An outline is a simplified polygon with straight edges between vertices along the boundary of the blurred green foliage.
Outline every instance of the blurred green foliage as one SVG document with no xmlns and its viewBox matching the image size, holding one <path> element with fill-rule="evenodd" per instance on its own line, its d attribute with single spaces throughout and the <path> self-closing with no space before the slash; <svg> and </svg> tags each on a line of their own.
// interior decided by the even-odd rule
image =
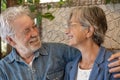
<svg viewBox="0 0 120 80">
<path fill-rule="evenodd" d="M 40 0 L 14 0 L 18 2 L 16 2 L 18 6 L 19 5 L 23 5 L 28 6 L 32 13 L 35 14 L 35 18 L 37 19 L 37 23 L 38 27 L 40 24 L 41 26 L 42 18 L 50 19 L 48 20 L 52 20 L 56 17 L 54 17 L 53 12 L 51 12 L 49 11 L 52 6 L 49 4 L 47 4 L 47 12 L 45 13 L 41 13 L 40 6 Z M 61 0 L 58 2 L 58 6 L 55 7 L 60 7 L 65 4 L 65 2 L 69 5 L 73 4 L 73 0 L 64 0 L 66 1 Z M 6 0 L 2 0 L 1 3 L 2 7 L 1 5 L 1 9 L 2 11 L 6 9 L 6 5 L 7 1 Z M 117 3 L 115 2 L 120 3 L 120 0 L 105 0 L 106 2 L 106 4 L 113 3 Z"/>
<path fill-rule="evenodd" d="M 35 19 L 36 17 L 37 26 L 40 26 L 42 21 L 42 18 L 45 18 L 49 20 L 53 20 L 55 18 L 53 14 L 53 12 L 50 12 L 50 8 L 53 7 L 49 4 L 47 4 L 47 12 L 46 13 L 42 13 L 40 9 L 40 0 L 15 0 L 17 4 L 15 5 L 19 5 L 28 6 L 30 10 L 34 15 Z M 6 9 L 6 5 L 7 1 L 6 0 L 2 0 L 2 4 L 1 2 L 2 6 L 1 7 L 2 11 Z M 60 0 L 58 3 L 59 7 L 60 6 L 64 4 L 64 1 L 62 0 Z M 57 5 L 56 7 L 58 7 Z"/>
<path fill-rule="evenodd" d="M 42 19 L 43 18 L 45 18 L 49 20 L 53 20 L 55 18 L 52 11 L 51 13 L 49 10 L 52 6 L 49 4 L 47 4 L 47 12 L 43 14 L 41 13 L 40 8 L 40 0 L 26 0 L 26 3 L 25 0 L 16 0 L 19 2 L 16 2 L 20 5 L 27 5 L 31 11 L 32 13 L 36 15 L 37 24 L 38 26 L 41 25 Z M 60 6 L 64 4 L 64 2 L 65 1 L 61 0 L 58 2 L 58 5 L 60 5 Z M 59 6 L 57 6 L 57 7 L 58 7 Z"/>
<path fill-rule="evenodd" d="M 27 1 L 23 0 L 17 0 L 18 5 L 23 5 L 28 6 L 30 10 L 35 16 L 37 24 L 37 26 L 40 26 L 42 21 L 42 18 L 46 18 L 50 20 L 53 20 L 54 18 L 53 14 L 48 10 L 51 8 L 51 7 L 52 6 L 47 4 L 48 8 L 47 9 L 47 13 L 42 14 L 41 10 L 40 9 L 40 0 L 25 0 Z M 47 14 L 48 13 L 50 14 Z"/>
<path fill-rule="evenodd" d="M 106 2 L 106 4 L 113 3 L 120 3 L 120 0 L 105 0 Z"/>
<path fill-rule="evenodd" d="M 2 11 L 6 9 L 6 2 L 7 4 L 6 0 L 2 0 L 1 3 L 1 9 Z"/>
</svg>

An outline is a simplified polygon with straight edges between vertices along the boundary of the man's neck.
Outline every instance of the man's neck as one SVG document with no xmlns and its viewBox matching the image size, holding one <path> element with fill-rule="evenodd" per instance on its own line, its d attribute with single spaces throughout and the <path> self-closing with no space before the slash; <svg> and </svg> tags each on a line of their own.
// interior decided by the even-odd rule
<svg viewBox="0 0 120 80">
<path fill-rule="evenodd" d="M 28 64 L 32 61 L 34 57 L 34 53 L 32 51 L 28 50 L 24 50 L 16 49 L 19 56 Z"/>
<path fill-rule="evenodd" d="M 28 64 L 33 60 L 34 56 L 34 54 L 32 54 L 30 55 L 26 57 L 27 56 L 21 58 Z"/>
</svg>

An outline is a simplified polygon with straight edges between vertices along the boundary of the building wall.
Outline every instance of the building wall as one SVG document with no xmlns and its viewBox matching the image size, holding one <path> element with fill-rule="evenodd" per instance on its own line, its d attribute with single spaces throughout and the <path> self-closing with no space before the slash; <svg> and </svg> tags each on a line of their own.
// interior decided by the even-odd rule
<svg viewBox="0 0 120 80">
<path fill-rule="evenodd" d="M 49 10 L 52 11 L 54 16 L 55 16 L 55 19 L 51 21 L 47 20 L 48 19 L 43 19 L 42 28 L 43 26 L 43 41 L 46 42 L 58 42 L 67 44 L 67 38 L 64 32 L 66 27 L 67 27 L 67 22 L 70 12 L 74 7 L 64 7 L 60 8 L 53 8 Z M 104 44 L 103 45 L 108 48 L 116 49 L 120 49 L 120 4 L 109 4 L 105 5 L 97 5 L 100 7 L 105 11 L 107 20 L 108 22 L 108 30 L 106 35 Z M 46 9 L 43 9 L 43 12 L 46 12 Z"/>
</svg>

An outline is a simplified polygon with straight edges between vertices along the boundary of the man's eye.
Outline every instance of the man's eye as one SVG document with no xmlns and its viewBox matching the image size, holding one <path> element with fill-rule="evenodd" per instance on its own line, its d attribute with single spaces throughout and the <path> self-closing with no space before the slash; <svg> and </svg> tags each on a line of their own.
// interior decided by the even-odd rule
<svg viewBox="0 0 120 80">
<path fill-rule="evenodd" d="M 29 33 L 30 30 L 28 29 L 24 31 L 24 35 L 25 34 Z"/>
</svg>

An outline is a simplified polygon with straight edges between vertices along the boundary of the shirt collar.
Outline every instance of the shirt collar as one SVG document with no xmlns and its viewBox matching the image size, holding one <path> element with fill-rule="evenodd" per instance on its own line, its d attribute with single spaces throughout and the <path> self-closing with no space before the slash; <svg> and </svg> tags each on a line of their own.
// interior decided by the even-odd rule
<svg viewBox="0 0 120 80">
<path fill-rule="evenodd" d="M 12 50 L 8 56 L 9 57 L 5 57 L 5 59 L 8 63 L 12 63 L 14 60 L 19 61 L 20 59 L 19 54 L 18 56 L 17 52 L 15 48 L 12 48 Z"/>
<path fill-rule="evenodd" d="M 6 58 L 7 62 L 10 63 L 14 61 L 21 61 L 22 60 L 20 56 L 18 54 L 15 48 L 12 48 L 12 51 L 10 53 L 8 58 Z M 48 54 L 45 48 L 44 47 L 43 45 L 42 47 L 38 49 L 38 50 L 34 52 L 35 56 L 35 58 L 39 57 L 39 55 L 43 56 L 48 55 Z"/>
<path fill-rule="evenodd" d="M 98 56 L 96 58 L 95 63 L 100 64 L 104 61 L 105 57 L 105 54 L 107 50 L 102 46 L 101 45 L 98 53 Z"/>
<path fill-rule="evenodd" d="M 48 53 L 44 46 L 42 46 L 42 47 L 38 49 L 38 50 L 33 53 L 35 53 L 35 57 L 39 57 L 37 56 L 42 55 L 44 56 L 49 54 Z"/>
<path fill-rule="evenodd" d="M 101 45 L 98 53 L 98 54 L 94 63 L 100 64 L 104 61 L 105 57 L 105 54 L 107 50 L 102 46 Z M 78 65 L 79 60 L 82 59 L 82 56 L 81 55 L 77 56 L 77 57 L 74 62 L 73 60 L 71 63 L 72 65 L 73 63 L 72 67 L 76 65 L 77 63 Z"/>
</svg>

